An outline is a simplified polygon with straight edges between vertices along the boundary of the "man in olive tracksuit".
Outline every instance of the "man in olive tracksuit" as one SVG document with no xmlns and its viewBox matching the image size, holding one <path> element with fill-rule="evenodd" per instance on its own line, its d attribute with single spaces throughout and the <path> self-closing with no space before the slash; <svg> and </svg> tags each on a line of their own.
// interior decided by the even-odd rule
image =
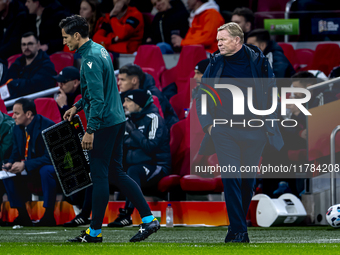
<svg viewBox="0 0 340 255">
<path fill-rule="evenodd" d="M 84 150 L 89 150 L 91 175 L 93 183 L 92 206 L 92 220 L 89 228 L 76 238 L 69 240 L 71 242 L 102 242 L 101 228 L 109 197 L 109 189 L 108 174 L 109 168 L 112 172 L 114 183 L 136 207 L 139 212 L 143 222 L 139 231 L 130 241 L 135 242 L 143 240 L 160 228 L 159 222 L 154 217 L 151 213 L 150 209 L 144 198 L 139 186 L 123 171 L 122 163 L 123 149 L 123 140 L 125 129 L 125 117 L 118 91 L 111 59 L 105 48 L 89 39 L 89 30 L 87 20 L 77 15 L 63 19 L 60 23 L 64 44 L 68 45 L 70 51 L 76 50 L 82 56 L 80 78 L 80 85 L 82 97 L 74 106 L 65 113 L 64 118 L 70 121 L 75 114 L 83 108 L 87 121 L 87 130 L 82 140 L 82 146 Z"/>
</svg>

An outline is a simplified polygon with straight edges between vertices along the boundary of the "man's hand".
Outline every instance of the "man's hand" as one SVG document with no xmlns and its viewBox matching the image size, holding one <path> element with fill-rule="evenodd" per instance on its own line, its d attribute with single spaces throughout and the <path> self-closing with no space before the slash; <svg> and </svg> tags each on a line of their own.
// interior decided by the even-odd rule
<svg viewBox="0 0 340 255">
<path fill-rule="evenodd" d="M 7 172 L 8 171 L 12 168 L 12 163 L 7 163 L 2 165 L 2 170 Z"/>
<path fill-rule="evenodd" d="M 23 162 L 15 162 L 12 166 L 10 170 L 7 171 L 10 172 L 14 174 L 21 173 L 25 168 L 25 163 Z"/>
<path fill-rule="evenodd" d="M 49 47 L 48 46 L 47 44 L 42 44 L 44 45 L 40 45 L 40 49 L 43 51 L 47 51 Z"/>
<path fill-rule="evenodd" d="M 93 148 L 93 144 L 94 136 L 93 132 L 92 134 L 89 134 L 86 132 L 82 140 L 82 148 L 85 150 L 92 150 Z"/>
<path fill-rule="evenodd" d="M 63 106 L 67 105 L 67 96 L 65 92 L 61 89 L 59 89 L 60 94 L 58 96 L 56 100 L 56 101 L 60 108 L 63 108 Z"/>
<path fill-rule="evenodd" d="M 73 106 L 73 107 L 66 111 L 63 117 L 64 121 L 65 120 L 71 121 L 75 114 L 76 114 L 77 110 L 75 106 Z"/>
<path fill-rule="evenodd" d="M 211 134 L 211 130 L 213 126 L 214 125 L 210 125 L 207 129 L 207 130 L 209 134 L 210 136 Z"/>
<path fill-rule="evenodd" d="M 175 34 L 171 36 L 171 41 L 174 47 L 181 47 L 181 42 L 183 38 L 182 39 L 179 35 L 175 35 Z"/>
<path fill-rule="evenodd" d="M 116 3 L 115 3 L 114 7 L 111 11 L 110 13 L 110 17 L 112 16 L 116 16 L 120 13 L 121 13 L 122 10 L 124 6 L 125 2 L 125 0 L 121 0 L 119 1 Z"/>
<path fill-rule="evenodd" d="M 289 108 L 293 115 L 294 114 L 296 116 L 298 116 L 300 113 L 301 112 L 299 108 L 294 104 L 288 104 L 287 107 L 288 110 Z"/>
</svg>

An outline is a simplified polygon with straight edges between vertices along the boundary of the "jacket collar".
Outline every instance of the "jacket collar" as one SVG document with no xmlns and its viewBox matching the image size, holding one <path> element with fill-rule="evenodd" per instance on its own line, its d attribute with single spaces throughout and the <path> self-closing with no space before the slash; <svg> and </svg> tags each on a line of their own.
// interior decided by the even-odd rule
<svg viewBox="0 0 340 255">
<path fill-rule="evenodd" d="M 93 42 L 90 38 L 89 40 L 80 47 L 76 52 L 80 54 L 82 56 L 88 51 Z"/>
</svg>

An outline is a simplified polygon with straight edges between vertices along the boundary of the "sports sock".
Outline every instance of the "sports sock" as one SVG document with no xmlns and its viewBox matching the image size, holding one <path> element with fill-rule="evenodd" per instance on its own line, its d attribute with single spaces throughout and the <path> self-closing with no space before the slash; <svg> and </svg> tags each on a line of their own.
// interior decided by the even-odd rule
<svg viewBox="0 0 340 255">
<path fill-rule="evenodd" d="M 92 237 L 97 237 L 100 233 L 101 235 L 101 229 L 99 229 L 95 230 L 90 227 L 89 226 L 90 231 L 89 235 Z"/>
<path fill-rule="evenodd" d="M 150 223 L 151 222 L 156 218 L 152 215 L 144 217 L 142 219 L 143 224 L 144 223 Z"/>
</svg>

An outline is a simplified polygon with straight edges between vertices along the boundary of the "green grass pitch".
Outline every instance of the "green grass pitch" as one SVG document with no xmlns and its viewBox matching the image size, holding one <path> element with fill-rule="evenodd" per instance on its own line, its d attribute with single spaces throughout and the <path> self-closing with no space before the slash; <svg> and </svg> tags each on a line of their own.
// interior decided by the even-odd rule
<svg viewBox="0 0 340 255">
<path fill-rule="evenodd" d="M 270 254 L 283 254 L 287 255 L 304 254 L 340 254 L 340 230 L 325 226 L 315 226 L 313 227 L 283 227 L 261 228 L 249 228 L 250 244 L 224 244 L 224 239 L 227 231 L 227 227 L 180 227 L 168 228 L 162 227 L 157 233 L 152 235 L 145 241 L 138 243 L 129 243 L 129 239 L 138 231 L 138 227 L 131 227 L 120 229 L 103 227 L 103 243 L 99 244 L 73 243 L 66 243 L 65 240 L 77 236 L 83 228 L 66 228 L 60 227 L 48 228 L 39 227 L 41 228 L 26 227 L 18 229 L 13 229 L 9 227 L 0 227 L 0 254 L 27 254 L 31 255 L 40 254 L 86 254 L 174 254 L 178 255 L 185 254 L 259 254 L 263 255 Z"/>
</svg>

